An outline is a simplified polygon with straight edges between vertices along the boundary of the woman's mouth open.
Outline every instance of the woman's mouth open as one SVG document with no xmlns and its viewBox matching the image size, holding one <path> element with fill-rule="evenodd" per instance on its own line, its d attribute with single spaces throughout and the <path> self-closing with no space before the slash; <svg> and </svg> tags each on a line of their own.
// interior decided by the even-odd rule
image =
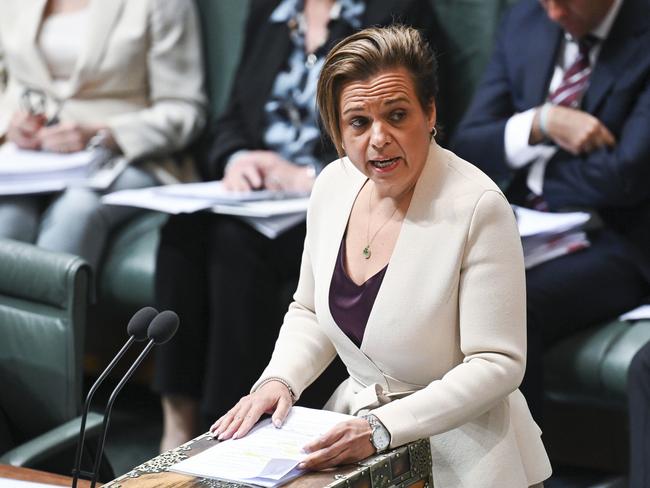
<svg viewBox="0 0 650 488">
<path fill-rule="evenodd" d="M 377 171 L 384 172 L 390 171 L 396 167 L 399 163 L 400 157 L 391 158 L 373 159 L 369 160 L 369 162 Z"/>
</svg>

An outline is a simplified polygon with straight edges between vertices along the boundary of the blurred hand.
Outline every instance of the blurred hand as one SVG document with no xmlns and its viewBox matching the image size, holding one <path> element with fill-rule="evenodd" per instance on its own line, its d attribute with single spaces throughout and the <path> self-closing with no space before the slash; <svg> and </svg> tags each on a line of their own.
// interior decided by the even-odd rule
<svg viewBox="0 0 650 488">
<path fill-rule="evenodd" d="M 611 147 L 616 144 L 616 140 L 610 131 L 595 117 L 583 111 L 563 106 L 551 106 L 547 115 L 547 125 L 546 130 L 548 135 L 558 146 L 575 155 L 584 153 L 588 154 L 605 146 Z"/>
<path fill-rule="evenodd" d="M 232 191 L 248 191 L 264 188 L 277 191 L 310 191 L 313 185 L 314 177 L 308 169 L 294 164 L 286 160 L 274 151 L 256 150 L 245 152 L 232 161 L 227 168 L 223 180 L 225 188 Z"/>
<path fill-rule="evenodd" d="M 14 143 L 19 147 L 23 149 L 36 150 L 40 149 L 41 142 L 37 135 L 39 130 L 43 127 L 46 122 L 46 118 L 44 114 L 35 115 L 23 110 L 21 110 L 14 113 L 10 121 L 6 136 L 8 140 Z"/>
<path fill-rule="evenodd" d="M 76 122 L 66 121 L 47 127 L 42 127 L 38 133 L 41 149 L 49 151 L 63 153 L 67 153 L 80 151 L 85 149 L 89 141 L 102 127 L 95 125 L 89 125 L 81 124 Z"/>
<path fill-rule="evenodd" d="M 264 185 L 267 189 L 275 191 L 306 192 L 311 191 L 315 180 L 314 173 L 311 169 L 300 165 L 293 164 L 278 156 L 269 160 L 265 169 L 264 180 Z"/>
<path fill-rule="evenodd" d="M 304 446 L 304 450 L 310 453 L 299 465 L 300 469 L 320 470 L 345 464 L 349 464 L 362 460 L 375 453 L 375 449 L 370 440 L 372 430 L 367 420 L 362 418 L 357 418 L 340 423 L 318 439 Z"/>
<path fill-rule="evenodd" d="M 278 381 L 270 381 L 252 393 L 244 397 L 230 410 L 213 424 L 210 429 L 211 433 L 221 440 L 240 438 L 247 434 L 263 414 L 271 414 L 273 424 L 279 428 L 285 420 L 292 405 L 292 398 L 288 388 L 282 383 Z"/>
</svg>

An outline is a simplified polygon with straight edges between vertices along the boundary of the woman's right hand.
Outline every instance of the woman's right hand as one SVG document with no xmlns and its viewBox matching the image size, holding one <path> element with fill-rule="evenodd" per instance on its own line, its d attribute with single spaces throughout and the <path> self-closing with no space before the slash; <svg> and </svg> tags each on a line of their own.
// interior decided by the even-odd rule
<svg viewBox="0 0 650 488">
<path fill-rule="evenodd" d="M 14 113 L 10 121 L 6 136 L 7 140 L 12 142 L 22 149 L 35 150 L 40 149 L 40 139 L 37 132 L 45 125 L 46 121 L 45 115 L 35 115 L 23 110 L 20 110 Z"/>
<path fill-rule="evenodd" d="M 271 414 L 274 426 L 278 428 L 282 425 L 292 405 L 292 396 L 287 386 L 280 382 L 272 380 L 264 384 L 254 392 L 244 397 L 231 409 L 211 426 L 210 432 L 220 440 L 235 439 L 242 437 L 247 434 L 264 413 Z"/>
</svg>

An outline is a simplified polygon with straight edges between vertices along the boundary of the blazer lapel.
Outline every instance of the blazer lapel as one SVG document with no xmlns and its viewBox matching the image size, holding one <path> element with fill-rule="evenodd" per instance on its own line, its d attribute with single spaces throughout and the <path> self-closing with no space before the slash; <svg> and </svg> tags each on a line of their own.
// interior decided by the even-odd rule
<svg viewBox="0 0 650 488">
<path fill-rule="evenodd" d="M 430 244 L 430 239 L 424 236 L 429 232 L 428 227 L 437 223 L 432 214 L 436 209 L 435 196 L 432 203 L 431 195 L 439 194 L 439 187 L 444 184 L 440 169 L 445 163 L 446 157 L 444 151 L 436 143 L 432 142 L 427 162 L 416 184 L 409 208 L 402 224 L 401 230 L 367 323 L 361 348 L 364 351 L 381 350 L 384 346 L 382 330 L 388 327 L 393 327 L 399 322 L 401 311 L 395 305 L 394 297 L 403 296 L 405 283 L 403 278 L 413 266 L 419 266 L 413 256 L 421 256 L 425 258 L 429 254 Z"/>
<path fill-rule="evenodd" d="M 21 25 L 20 31 L 25 33 L 27 40 L 25 48 L 28 54 L 23 61 L 28 65 L 25 70 L 30 72 L 30 79 L 34 79 L 34 85 L 41 87 L 49 87 L 52 81 L 50 73 L 42 54 L 38 46 L 38 37 L 43 18 L 44 11 L 47 4 L 47 0 L 36 0 L 32 2 L 26 2 L 18 20 Z"/>
<path fill-rule="evenodd" d="M 109 37 L 114 30 L 114 26 L 119 17 L 124 5 L 124 0 L 91 0 L 89 7 L 89 25 L 85 41 L 82 45 L 81 51 L 73 72 L 70 78 L 68 97 L 76 91 L 83 80 L 83 74 L 94 70 L 104 57 Z"/>
<path fill-rule="evenodd" d="M 339 353 L 343 357 L 350 373 L 355 379 L 365 385 L 373 383 L 378 383 L 385 387 L 389 386 L 383 379 L 383 374 L 377 367 L 343 332 L 338 326 L 332 316 L 329 305 L 329 290 L 340 244 L 345 232 L 353 204 L 359 192 L 367 180 L 366 176 L 356 169 L 346 157 L 343 161 L 344 170 L 351 183 L 342 188 L 342 191 L 332 195 L 328 203 L 332 220 L 327 227 L 328 231 L 327 236 L 320 236 L 323 242 L 319 246 L 322 250 L 322 256 L 319 260 L 318 267 L 322 270 L 316 283 L 316 308 L 321 325 L 326 328 Z M 341 164 L 337 161 L 330 164 Z"/>
<path fill-rule="evenodd" d="M 533 28 L 539 32 L 531 38 L 544 40 L 543 41 L 530 43 L 527 53 L 527 59 L 524 60 L 526 81 L 523 85 L 524 87 L 524 101 L 526 108 L 537 106 L 546 99 L 550 81 L 554 68 L 558 50 L 561 44 L 562 38 L 562 31 L 556 24 L 552 22 L 543 13 L 543 19 L 538 25 Z"/>
<path fill-rule="evenodd" d="M 634 0 L 625 0 L 608 36 L 603 45 L 590 80 L 590 84 L 583 99 L 583 109 L 589 113 L 597 113 L 599 106 L 617 79 L 624 77 L 625 69 L 629 60 L 638 58 L 637 53 L 638 49 L 648 49 L 647 38 L 645 44 L 635 39 L 647 31 L 647 21 L 642 10 L 638 9 L 638 2 Z"/>
</svg>

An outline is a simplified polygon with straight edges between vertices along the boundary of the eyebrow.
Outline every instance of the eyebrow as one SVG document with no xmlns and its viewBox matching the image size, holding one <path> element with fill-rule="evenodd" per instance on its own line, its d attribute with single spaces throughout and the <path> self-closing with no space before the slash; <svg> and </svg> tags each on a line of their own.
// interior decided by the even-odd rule
<svg viewBox="0 0 650 488">
<path fill-rule="evenodd" d="M 383 103 L 386 105 L 393 105 L 397 103 L 403 102 L 410 103 L 410 98 L 403 96 L 399 96 L 397 97 L 384 100 Z M 343 116 L 351 112 L 359 111 L 363 111 L 365 109 L 359 105 L 355 105 L 344 110 L 342 114 Z"/>
</svg>

